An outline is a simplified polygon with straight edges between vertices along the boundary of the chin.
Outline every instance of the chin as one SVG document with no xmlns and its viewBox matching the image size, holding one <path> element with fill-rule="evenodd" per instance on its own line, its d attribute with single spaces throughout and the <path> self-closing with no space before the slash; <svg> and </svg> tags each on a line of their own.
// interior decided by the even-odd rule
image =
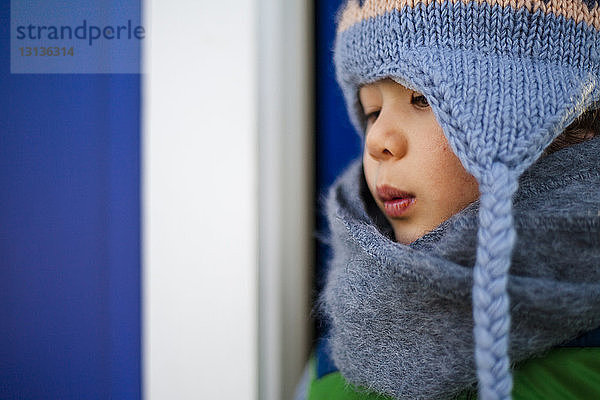
<svg viewBox="0 0 600 400">
<path fill-rule="evenodd" d="M 436 226 L 430 228 L 421 226 L 422 227 L 409 227 L 405 226 L 399 227 L 397 223 L 392 225 L 396 242 L 408 245 L 420 238 L 435 228 Z"/>
<path fill-rule="evenodd" d="M 418 235 L 413 233 L 407 232 L 403 230 L 394 229 L 394 233 L 396 241 L 396 242 L 408 245 L 416 240 L 423 235 Z"/>
</svg>

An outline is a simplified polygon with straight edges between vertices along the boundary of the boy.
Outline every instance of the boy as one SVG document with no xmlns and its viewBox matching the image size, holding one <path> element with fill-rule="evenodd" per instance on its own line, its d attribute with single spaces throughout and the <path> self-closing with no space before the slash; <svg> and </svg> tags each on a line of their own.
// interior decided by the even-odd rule
<svg viewBox="0 0 600 400">
<path fill-rule="evenodd" d="M 330 188 L 327 205 L 333 255 L 321 306 L 332 328 L 322 354 L 328 355 L 344 377 L 341 387 L 317 385 L 326 374 L 312 360 L 312 382 L 304 393 L 312 399 L 361 398 L 362 394 L 345 386 L 345 382 L 398 399 L 448 399 L 473 395 L 476 387 L 479 399 L 538 398 L 598 398 L 599 350 L 595 347 L 574 348 L 557 347 L 600 326 L 600 138 L 589 139 L 590 132 L 574 136 L 589 140 L 566 147 L 556 138 L 587 109 L 592 116 L 600 99 L 600 7 L 596 0 L 559 1 L 436 0 L 348 1 L 340 11 L 335 49 L 336 76 L 345 96 L 351 120 L 364 143 L 363 162 L 354 162 Z M 535 383 L 546 380 L 544 373 L 553 378 L 553 385 Z"/>
</svg>

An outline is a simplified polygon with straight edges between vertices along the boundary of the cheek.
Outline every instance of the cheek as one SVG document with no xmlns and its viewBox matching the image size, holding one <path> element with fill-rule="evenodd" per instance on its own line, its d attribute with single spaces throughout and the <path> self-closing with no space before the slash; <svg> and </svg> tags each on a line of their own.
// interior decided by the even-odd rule
<svg viewBox="0 0 600 400">
<path fill-rule="evenodd" d="M 462 164 L 448 144 L 443 144 L 439 149 L 433 161 L 435 165 L 431 182 L 435 182 L 436 190 L 441 196 L 445 196 L 458 206 L 462 206 L 477 199 L 479 195 L 478 184 L 475 178 L 465 170 Z"/>
<path fill-rule="evenodd" d="M 376 172 L 377 174 L 375 162 L 370 159 L 370 158 L 365 151 L 363 154 L 363 171 L 367 184 L 372 195 L 374 195 L 374 193 L 376 182 Z"/>
<path fill-rule="evenodd" d="M 377 198 L 376 189 L 378 169 L 378 163 L 369 156 L 365 154 L 363 156 L 363 173 L 370 193 L 378 208 L 383 212 L 384 212 L 383 206 Z"/>
</svg>

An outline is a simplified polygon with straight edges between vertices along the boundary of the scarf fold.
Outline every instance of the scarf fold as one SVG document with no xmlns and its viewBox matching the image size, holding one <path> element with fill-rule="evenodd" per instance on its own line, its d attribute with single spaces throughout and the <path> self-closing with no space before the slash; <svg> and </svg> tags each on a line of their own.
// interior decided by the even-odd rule
<svg viewBox="0 0 600 400">
<path fill-rule="evenodd" d="M 330 243 L 333 253 L 320 305 L 331 327 L 329 344 L 334 362 L 344 377 L 350 382 L 399 399 L 450 399 L 477 383 L 474 350 L 471 289 L 476 255 L 479 199 L 410 245 L 395 242 L 391 227 L 369 193 L 364 177 L 361 160 L 357 158 L 331 187 L 327 199 L 327 215 L 331 234 Z M 542 355 L 551 348 L 600 326 L 600 138 L 595 138 L 540 158 L 519 177 L 519 188 L 513 197 L 513 216 L 517 237 L 512 256 L 508 286 L 511 318 L 509 352 L 512 365 L 531 357 Z"/>
</svg>

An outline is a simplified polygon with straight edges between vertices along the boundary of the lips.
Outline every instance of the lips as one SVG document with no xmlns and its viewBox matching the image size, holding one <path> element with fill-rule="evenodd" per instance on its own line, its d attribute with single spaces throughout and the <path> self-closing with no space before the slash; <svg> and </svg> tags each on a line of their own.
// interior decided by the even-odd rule
<svg viewBox="0 0 600 400">
<path fill-rule="evenodd" d="M 384 204 L 384 212 L 390 217 L 398 217 L 404 214 L 415 201 L 415 197 L 412 193 L 400 190 L 394 187 L 387 185 L 376 186 L 377 195 Z"/>
</svg>

